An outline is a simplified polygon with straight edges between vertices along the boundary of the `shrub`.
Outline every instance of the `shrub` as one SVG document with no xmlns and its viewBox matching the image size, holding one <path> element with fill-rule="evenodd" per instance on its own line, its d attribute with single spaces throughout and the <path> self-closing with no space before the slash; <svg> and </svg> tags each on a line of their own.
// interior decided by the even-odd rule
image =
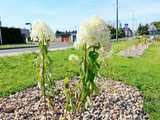
<svg viewBox="0 0 160 120">
<path fill-rule="evenodd" d="M 55 83 L 53 79 L 52 78 L 51 70 L 50 66 L 51 63 L 50 58 L 48 54 L 48 46 L 50 41 L 54 41 L 55 40 L 54 35 L 52 31 L 47 24 L 41 21 L 37 21 L 32 24 L 32 31 L 31 36 L 32 40 L 38 42 L 39 47 L 39 51 L 35 60 L 36 77 L 38 82 L 38 85 L 41 91 L 41 95 L 45 97 L 46 95 L 48 99 L 49 104 L 50 103 L 51 103 L 50 101 L 53 96 L 54 96 L 55 90 Z"/>
<path fill-rule="evenodd" d="M 136 39 L 138 39 L 138 42 L 142 44 L 146 44 L 148 42 L 148 38 L 145 36 L 140 36 Z"/>
<path fill-rule="evenodd" d="M 75 42 L 74 47 L 83 50 L 83 55 L 82 59 L 78 60 L 76 59 L 78 58 L 72 55 L 69 57 L 69 61 L 70 60 L 73 62 L 77 61 L 77 65 L 78 63 L 80 66 L 80 81 L 75 85 L 76 90 L 69 89 L 66 87 L 65 87 L 67 91 L 68 89 L 68 95 L 66 91 L 66 95 L 67 100 L 65 101 L 68 101 L 72 101 L 74 95 L 75 96 L 79 96 L 73 99 L 77 102 L 72 102 L 72 106 L 75 106 L 69 108 L 76 108 L 79 110 L 80 108 L 84 108 L 85 105 L 89 102 L 90 102 L 90 98 L 93 93 L 97 91 L 97 87 L 95 79 L 98 74 L 99 68 L 100 68 L 100 64 L 103 59 L 107 57 L 107 53 L 108 53 L 111 47 L 110 48 L 111 45 L 109 41 L 110 37 L 110 33 L 107 25 L 104 20 L 96 16 L 97 17 L 93 17 L 87 22 L 82 24 L 78 33 L 78 40 Z M 67 87 L 68 85 L 68 79 L 65 79 L 65 86 L 67 80 Z M 74 92 L 79 91 L 78 95 Z M 71 105 L 70 102 L 68 102 L 68 106 Z M 69 100 L 68 99 L 69 97 L 71 99 Z M 72 97 L 70 96 L 71 94 L 72 96 Z"/>
</svg>

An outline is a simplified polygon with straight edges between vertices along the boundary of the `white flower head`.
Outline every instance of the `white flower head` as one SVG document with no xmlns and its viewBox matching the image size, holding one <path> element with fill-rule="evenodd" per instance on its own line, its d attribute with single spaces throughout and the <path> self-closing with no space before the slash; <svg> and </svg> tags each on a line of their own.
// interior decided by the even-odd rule
<svg viewBox="0 0 160 120">
<path fill-rule="evenodd" d="M 85 44 L 87 44 L 87 46 L 94 45 L 99 42 L 100 43 L 104 41 L 108 41 L 110 38 L 110 33 L 107 25 L 105 21 L 99 17 L 97 16 L 95 16 L 93 17 L 86 22 L 82 24 L 81 23 L 80 29 L 77 35 L 78 40 L 76 41 L 74 46 L 77 48 L 78 48 L 84 45 Z"/>
<path fill-rule="evenodd" d="M 54 41 L 55 40 L 55 36 L 51 29 L 45 22 L 39 20 L 34 22 L 33 22 L 32 26 L 31 39 L 35 42 L 40 42 L 44 41 L 46 45 L 49 41 Z"/>
<path fill-rule="evenodd" d="M 74 63 L 78 63 L 79 61 L 79 57 L 73 54 L 72 53 L 69 57 L 69 61 L 73 62 Z"/>
<path fill-rule="evenodd" d="M 112 43 L 110 41 L 106 41 L 105 43 L 104 41 L 102 45 L 101 43 L 101 47 L 99 51 L 100 55 L 100 59 L 103 60 L 111 55 L 110 52 L 110 51 L 112 47 Z"/>
</svg>

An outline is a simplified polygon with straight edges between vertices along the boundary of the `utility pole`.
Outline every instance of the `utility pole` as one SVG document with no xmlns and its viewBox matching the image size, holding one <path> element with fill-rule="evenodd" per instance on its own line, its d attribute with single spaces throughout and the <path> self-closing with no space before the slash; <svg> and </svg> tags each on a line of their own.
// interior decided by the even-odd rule
<svg viewBox="0 0 160 120">
<path fill-rule="evenodd" d="M 119 11 L 118 6 L 118 0 L 116 0 L 116 39 L 118 42 L 118 21 L 119 17 L 118 19 L 119 15 L 119 13 L 118 9 Z"/>
<path fill-rule="evenodd" d="M 134 11 L 132 11 L 132 36 L 135 37 L 135 18 Z"/>
</svg>

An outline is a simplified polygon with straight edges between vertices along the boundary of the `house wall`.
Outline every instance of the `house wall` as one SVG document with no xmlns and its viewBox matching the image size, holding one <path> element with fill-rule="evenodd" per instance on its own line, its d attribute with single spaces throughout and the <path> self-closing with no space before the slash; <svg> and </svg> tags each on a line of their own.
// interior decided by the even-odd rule
<svg viewBox="0 0 160 120">
<path fill-rule="evenodd" d="M 62 37 L 61 36 L 57 36 L 56 38 L 56 42 L 61 42 L 62 41 Z"/>
<path fill-rule="evenodd" d="M 30 38 L 30 31 L 27 29 L 20 29 L 22 37 L 26 42 L 27 44 L 28 41 L 29 36 Z"/>
<path fill-rule="evenodd" d="M 124 29 L 125 33 L 126 38 L 127 37 L 131 37 L 132 36 L 132 32 L 128 29 L 126 28 Z"/>
<path fill-rule="evenodd" d="M 75 42 L 76 40 L 76 34 L 71 34 L 71 42 Z"/>
<path fill-rule="evenodd" d="M 70 40 L 70 36 L 68 35 L 63 35 L 62 38 L 61 42 L 69 42 Z"/>
<path fill-rule="evenodd" d="M 76 31 L 70 32 L 66 32 L 68 31 L 64 32 L 58 31 L 56 33 L 56 38 L 57 42 L 63 42 L 72 43 L 76 41 L 76 36 L 77 32 Z"/>
</svg>

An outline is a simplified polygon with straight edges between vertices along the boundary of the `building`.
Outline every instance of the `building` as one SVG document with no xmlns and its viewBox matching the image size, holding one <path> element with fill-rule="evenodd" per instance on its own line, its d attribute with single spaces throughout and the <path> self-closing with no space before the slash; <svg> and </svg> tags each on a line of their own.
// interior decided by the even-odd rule
<svg viewBox="0 0 160 120">
<path fill-rule="evenodd" d="M 0 31 L 1 35 L 0 33 L 1 42 L 0 40 L 1 44 L 18 44 L 27 43 L 27 38 L 29 38 L 30 34 L 28 29 L 15 28 L 11 27 L 0 27 Z"/>
<path fill-rule="evenodd" d="M 1 17 L 0 19 L 0 46 L 2 44 L 2 40 L 1 29 L 2 24 L 1 21 Z"/>
<path fill-rule="evenodd" d="M 24 29 L 20 29 L 22 37 L 22 39 L 26 41 L 27 44 L 29 37 L 30 39 L 30 31 L 28 29 L 22 28 Z"/>
<path fill-rule="evenodd" d="M 125 33 L 125 37 L 132 37 L 133 35 L 133 31 L 129 28 L 128 24 L 125 24 L 124 28 L 123 29 Z"/>
<path fill-rule="evenodd" d="M 24 28 L 22 30 L 21 28 L 7 27 L 2 26 L 1 17 L 0 20 L 0 45 L 5 44 L 13 44 L 26 43 L 28 39 L 30 36 L 30 32 L 29 30 Z"/>
<path fill-rule="evenodd" d="M 2 26 L 1 16 L 0 18 L 0 45 L 3 44 L 11 44 L 22 43 L 26 43 L 28 42 L 28 38 L 30 38 L 30 31 L 27 29 L 24 28 L 20 29 L 22 28 L 7 27 Z"/>
<path fill-rule="evenodd" d="M 60 31 L 56 31 L 56 38 L 57 42 L 71 42 L 72 43 L 76 41 L 76 37 L 77 31 L 66 31 L 64 32 Z"/>
<path fill-rule="evenodd" d="M 150 35 L 160 35 L 160 22 L 154 22 L 150 24 L 149 27 L 148 31 Z"/>
</svg>

